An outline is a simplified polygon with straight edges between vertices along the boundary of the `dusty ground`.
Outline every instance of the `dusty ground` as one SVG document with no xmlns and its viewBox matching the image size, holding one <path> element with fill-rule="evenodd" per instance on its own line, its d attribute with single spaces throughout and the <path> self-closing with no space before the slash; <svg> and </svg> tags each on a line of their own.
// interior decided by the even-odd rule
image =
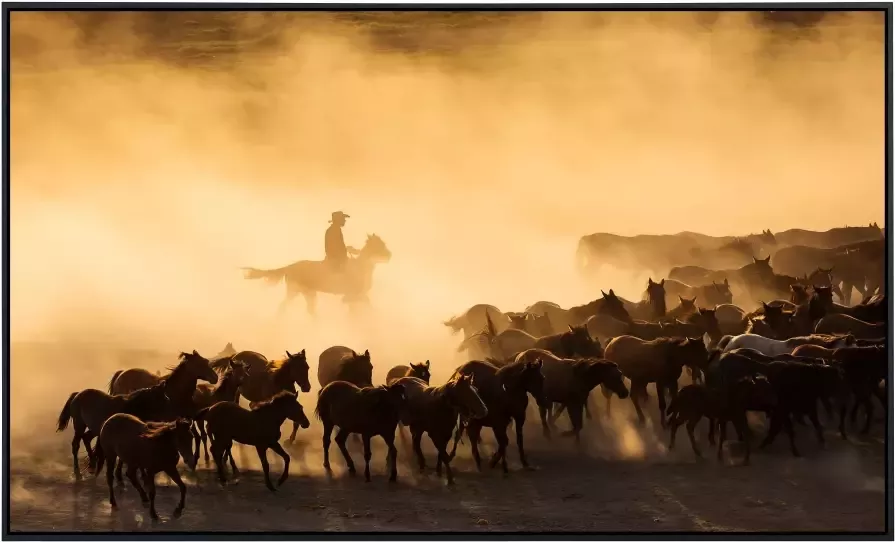
<svg viewBox="0 0 895 542">
<path fill-rule="evenodd" d="M 233 485 L 222 489 L 204 462 L 190 479 L 185 514 L 179 519 L 170 518 L 178 493 L 164 475 L 159 475 L 158 509 L 163 519 L 154 525 L 131 487 L 119 489 L 119 511 L 110 510 L 104 478 L 72 482 L 68 433 L 43 440 L 27 453 L 14 452 L 11 467 L 11 530 L 16 531 L 139 531 L 158 530 L 383 531 L 484 530 L 507 531 L 715 531 L 788 530 L 880 531 L 884 530 L 884 445 L 881 434 L 844 443 L 831 433 L 826 449 L 820 450 L 806 428 L 796 429 L 804 458 L 791 458 L 784 438 L 776 441 L 769 451 L 754 454 L 751 468 L 716 461 L 707 446 L 703 448 L 708 459 L 696 463 L 682 428 L 678 448 L 668 453 L 654 429 L 605 428 L 592 422 L 584 452 L 575 452 L 569 441 L 546 442 L 535 425 L 526 426 L 533 471 L 521 470 L 514 444 L 510 450 L 510 474 L 504 477 L 499 470 L 477 473 L 465 445 L 455 461 L 456 486 L 449 488 L 432 473 L 433 449 L 425 446 L 431 470 L 423 475 L 407 465 L 408 452 L 399 445 L 402 456 L 398 483 L 390 486 L 384 474 L 384 446 L 374 448 L 372 484 L 346 476 L 341 456 L 333 445 L 334 474 L 331 480 L 320 472 L 319 437 L 312 426 L 289 451 L 294 459 L 288 482 L 274 495 L 264 487 L 253 450 L 237 451 L 237 462 L 255 465 Z M 361 443 L 348 441 L 356 463 L 362 465 Z M 274 477 L 283 464 L 271 454 Z M 487 435 L 483 453 L 487 458 L 492 437 Z M 730 450 L 736 463 L 740 449 L 735 443 Z M 698 434 L 705 446 L 705 423 Z"/>
</svg>

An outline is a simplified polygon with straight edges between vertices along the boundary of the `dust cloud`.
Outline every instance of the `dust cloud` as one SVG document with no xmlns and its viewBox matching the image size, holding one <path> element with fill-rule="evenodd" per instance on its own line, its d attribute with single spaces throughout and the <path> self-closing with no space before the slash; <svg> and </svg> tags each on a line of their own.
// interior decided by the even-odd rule
<svg viewBox="0 0 895 542">
<path fill-rule="evenodd" d="M 480 301 L 515 311 L 541 299 L 567 306 L 591 300 L 598 288 L 579 279 L 573 266 L 577 238 L 591 232 L 737 234 L 794 227 L 821 229 L 883 220 L 884 87 L 882 14 L 831 14 L 809 30 L 785 32 L 756 26 L 750 14 L 722 13 L 710 27 L 689 13 L 544 13 L 502 23 L 477 42 L 464 32 L 441 36 L 448 52 L 384 50 L 374 39 L 378 23 L 351 24 L 324 14 L 284 14 L 272 49 L 220 46 L 232 61 L 217 69 L 169 62 L 149 53 L 156 45 L 134 29 L 139 12 L 88 35 L 62 13 L 13 13 L 11 17 L 12 48 L 11 101 L 11 339 L 17 345 L 43 343 L 40 357 L 13 345 L 12 414 L 14 434 L 46 432 L 69 392 L 86 387 L 103 388 L 114 370 L 135 365 L 155 369 L 172 362 L 129 358 L 114 348 L 217 353 L 226 343 L 274 356 L 306 347 L 313 368 L 320 351 L 336 343 L 371 350 L 378 380 L 395 364 L 432 359 L 434 381 L 443 381 L 457 364 L 456 341 L 440 322 Z M 309 318 L 299 297 L 282 319 L 275 314 L 285 289 L 243 279 L 240 267 L 277 268 L 302 259 L 323 259 L 323 232 L 336 209 L 352 215 L 344 229 L 347 244 L 360 248 L 369 232 L 381 235 L 394 257 L 375 271 L 371 313 L 353 320 L 336 296 L 320 296 L 317 319 Z M 646 276 L 621 272 L 603 278 L 603 285 L 633 298 Z M 244 27 L 257 30 L 256 14 L 246 14 Z M 106 48 L 88 47 L 90 40 L 105 40 Z"/>
</svg>

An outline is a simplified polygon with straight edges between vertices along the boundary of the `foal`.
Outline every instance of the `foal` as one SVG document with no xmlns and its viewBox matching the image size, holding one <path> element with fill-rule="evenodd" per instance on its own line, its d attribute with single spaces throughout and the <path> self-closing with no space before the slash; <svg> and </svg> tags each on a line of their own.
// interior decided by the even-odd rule
<svg viewBox="0 0 895 542">
<path fill-rule="evenodd" d="M 172 422 L 153 422 L 145 423 L 133 415 L 117 412 L 104 423 L 100 432 L 97 450 L 97 467 L 95 473 L 97 477 L 102 470 L 104 459 L 108 458 L 107 475 L 110 503 L 113 509 L 117 507 L 114 490 L 113 476 L 116 460 L 127 465 L 126 476 L 139 493 L 143 503 L 150 502 L 150 515 L 153 520 L 159 519 L 155 506 L 156 489 L 154 479 L 157 472 L 165 472 L 180 490 L 180 501 L 174 512 L 174 517 L 180 517 L 185 505 L 186 487 L 176 468 L 181 457 L 191 470 L 196 469 L 192 451 L 192 421 L 182 418 Z M 144 484 L 149 488 L 149 498 L 135 477 L 138 468 L 141 472 Z"/>
<path fill-rule="evenodd" d="M 233 402 L 221 402 L 197 412 L 197 420 L 204 420 L 212 441 L 211 452 L 216 465 L 219 479 L 222 484 L 227 484 L 224 469 L 224 453 L 228 454 L 234 474 L 238 473 L 231 451 L 233 441 L 256 447 L 264 473 L 266 486 L 272 491 L 277 491 L 271 483 L 266 453 L 269 448 L 282 457 L 284 461 L 284 469 L 277 485 L 282 485 L 288 477 L 290 457 L 279 443 L 281 426 L 287 418 L 303 428 L 308 428 L 310 423 L 296 397 L 295 392 L 281 391 L 268 400 L 260 403 L 252 410 L 245 409 Z"/>
<path fill-rule="evenodd" d="M 232 402 L 238 404 L 239 388 L 246 378 L 246 365 L 233 359 L 215 388 L 208 385 L 198 385 L 194 395 L 193 400 L 197 409 L 208 408 L 220 402 Z M 195 422 L 199 434 L 196 438 L 195 460 L 198 464 L 200 449 L 200 438 L 204 453 L 205 462 L 208 463 L 209 457 L 205 424 L 201 421 Z"/>
</svg>

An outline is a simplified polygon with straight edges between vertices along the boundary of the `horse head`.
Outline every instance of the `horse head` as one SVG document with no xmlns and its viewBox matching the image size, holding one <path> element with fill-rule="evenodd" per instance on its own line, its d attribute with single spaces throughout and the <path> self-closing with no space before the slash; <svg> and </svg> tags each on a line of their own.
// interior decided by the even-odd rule
<svg viewBox="0 0 895 542">
<path fill-rule="evenodd" d="M 366 241 L 362 249 L 361 249 L 359 257 L 374 263 L 385 263 L 390 261 L 392 255 L 390 251 L 383 240 L 377 234 L 368 234 Z"/>
</svg>

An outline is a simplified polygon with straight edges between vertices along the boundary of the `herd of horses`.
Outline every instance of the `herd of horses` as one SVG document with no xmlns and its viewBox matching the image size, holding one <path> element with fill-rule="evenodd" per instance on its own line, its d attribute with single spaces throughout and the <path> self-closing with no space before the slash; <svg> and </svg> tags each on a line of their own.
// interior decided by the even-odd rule
<svg viewBox="0 0 895 542">
<path fill-rule="evenodd" d="M 379 435 L 386 443 L 389 481 L 398 479 L 396 438 L 406 439 L 421 470 L 427 467 L 421 443 L 426 434 L 437 450 L 436 471 L 453 484 L 452 461 L 465 433 L 477 468 L 482 469 L 479 445 L 483 428 L 491 428 L 497 445 L 488 463 L 507 472 L 508 429 L 513 424 L 520 463 L 529 468 L 522 431 L 528 414 L 539 416 L 544 437 L 551 439 L 559 416 L 567 412 L 571 428 L 560 433 L 580 444 L 586 418 L 599 423 L 591 393 L 598 386 L 605 399 L 605 416 L 611 416 L 611 397 L 631 400 L 640 424 L 646 423 L 647 385 L 654 384 L 660 427 L 670 429 L 669 446 L 673 448 L 677 429 L 685 424 L 694 453 L 701 456 L 693 430 L 702 418 L 708 418 L 710 443 L 718 429 L 717 451 L 720 460 L 729 421 L 747 450 L 743 462 L 749 464 L 751 431 L 745 413 L 755 411 L 766 414 L 770 427 L 760 447 L 770 445 L 780 430 L 786 430 L 793 455 L 798 455 L 793 424 L 811 422 L 821 444 L 824 438 L 817 405 L 823 406 L 828 421 L 837 421 L 842 438 L 847 436 L 847 419 L 855 426 L 859 410 L 864 409 L 863 434 L 873 423 L 874 398 L 885 406 L 887 304 L 882 282 L 873 282 L 884 270 L 866 271 L 860 286 L 855 274 L 850 285 L 868 294 L 856 305 L 834 301 L 834 292 L 843 288 L 835 269 L 817 267 L 798 276 L 780 275 L 769 257 L 751 256 L 751 261 L 729 272 L 679 267 L 661 280 L 648 279 L 641 301 L 628 301 L 610 289 L 595 300 L 568 309 L 542 300 L 518 312 L 503 312 L 493 305 L 477 304 L 444 324 L 464 336 L 457 350 L 469 356 L 443 384 L 432 383 L 430 361 L 394 366 L 381 384 L 374 384 L 372 354 L 337 345 L 325 350 L 318 356 L 315 416 L 322 427 L 323 467 L 331 473 L 329 453 L 333 437 L 351 475 L 357 471 L 346 444 L 352 433 L 362 441 L 365 481 L 370 481 L 371 439 Z M 206 464 L 213 460 L 220 483 L 227 484 L 227 464 L 234 475 L 239 471 L 232 452 L 234 442 L 257 450 L 267 488 L 275 492 L 266 451 L 271 450 L 285 462 L 277 487 L 287 481 L 290 457 L 280 442 L 282 423 L 292 420 L 291 441 L 312 423 L 297 397 L 311 392 L 310 367 L 305 349 L 273 361 L 254 351 L 236 351 L 230 343 L 221 353 L 207 359 L 196 351 L 181 353 L 177 364 L 162 374 L 139 368 L 117 371 L 105 390 L 89 389 L 70 394 L 58 418 L 57 431 L 73 426 L 71 446 L 74 476 L 81 478 L 80 445 L 86 448 L 88 470 L 98 476 L 105 466 L 111 506 L 115 507 L 115 482 L 127 477 L 156 520 L 154 475 L 164 471 L 181 490 L 175 516 L 182 514 L 187 489 L 176 469 L 180 459 L 195 470 L 203 451 Z M 836 251 L 854 260 L 873 261 L 873 247 Z M 752 307 L 752 292 L 785 292 L 785 298 L 769 297 Z M 686 367 L 691 382 L 681 388 Z M 239 405 L 240 396 L 248 401 L 249 409 Z"/>
</svg>

